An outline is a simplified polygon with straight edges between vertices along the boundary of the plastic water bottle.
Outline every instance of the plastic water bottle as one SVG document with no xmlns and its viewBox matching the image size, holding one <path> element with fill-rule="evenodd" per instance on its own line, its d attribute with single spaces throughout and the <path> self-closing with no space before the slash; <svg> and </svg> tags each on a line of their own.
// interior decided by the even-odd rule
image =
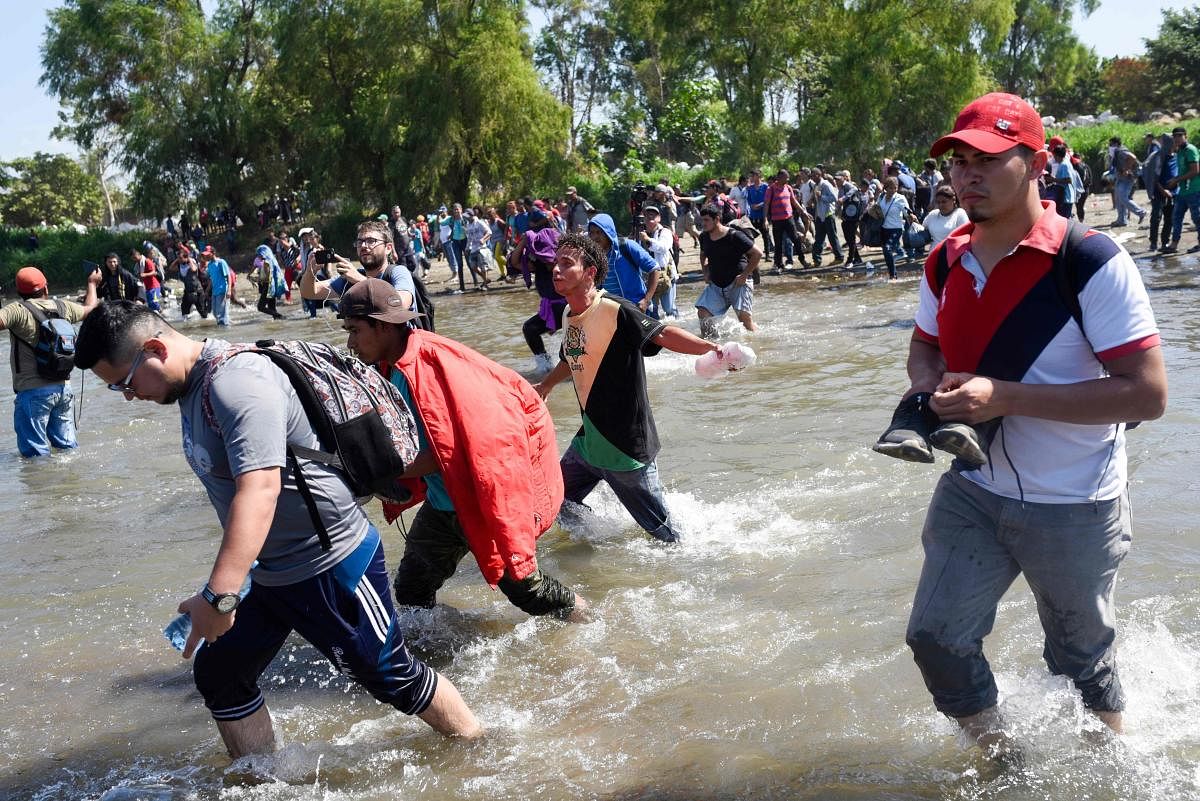
<svg viewBox="0 0 1200 801">
<path fill-rule="evenodd" d="M 176 650 L 182 652 L 191 633 L 192 625 L 189 613 L 182 613 L 173 619 L 163 630 L 164 636 Z M 244 599 L 251 589 L 252 582 L 249 574 L 248 574 L 239 592 L 239 596 Z M 252 567 L 257 565 L 256 561 Z"/>
</svg>

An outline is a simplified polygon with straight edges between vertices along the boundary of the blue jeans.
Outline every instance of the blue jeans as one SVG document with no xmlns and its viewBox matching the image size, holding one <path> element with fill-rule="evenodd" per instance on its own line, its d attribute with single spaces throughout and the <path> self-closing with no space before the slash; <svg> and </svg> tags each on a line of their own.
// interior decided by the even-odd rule
<svg viewBox="0 0 1200 801">
<path fill-rule="evenodd" d="M 452 277 L 457 275 L 460 270 L 466 269 L 466 240 L 462 240 L 450 239 L 449 246 L 444 249 L 452 272 Z"/>
<path fill-rule="evenodd" d="M 679 542 L 679 534 L 671 529 L 669 512 L 666 507 L 655 461 L 642 468 L 628 471 L 616 471 L 595 467 L 587 463 L 572 445 L 564 454 L 560 463 L 564 480 L 565 500 L 580 505 L 601 480 L 605 481 L 637 523 L 652 536 L 665 542 Z M 569 517 L 571 513 L 564 504 L 564 510 Z"/>
<path fill-rule="evenodd" d="M 72 414 L 73 394 L 66 383 L 24 390 L 16 394 L 14 405 L 14 425 L 19 451 L 22 456 L 28 457 L 49 455 L 51 446 L 61 449 L 72 449 L 78 447 Z"/>
<path fill-rule="evenodd" d="M 882 250 L 888 272 L 889 278 L 895 278 L 897 274 L 895 266 L 896 253 L 901 252 L 900 241 L 903 229 L 896 229 L 882 228 L 883 241 Z"/>
<path fill-rule="evenodd" d="M 228 312 L 228 298 L 227 294 L 222 293 L 212 295 L 212 311 L 216 320 L 219 325 L 227 326 L 231 325 Z"/>
<path fill-rule="evenodd" d="M 1171 241 L 1177 243 L 1181 239 L 1183 221 L 1185 213 L 1190 213 L 1192 222 L 1200 234 L 1200 191 L 1187 195 L 1178 195 L 1175 199 Z"/>
<path fill-rule="evenodd" d="M 1146 213 L 1131 199 L 1135 186 L 1134 180 L 1118 178 L 1113 186 L 1116 200 L 1117 214 L 1116 225 L 1126 225 L 1128 212 L 1133 211 L 1140 219 Z"/>
<path fill-rule="evenodd" d="M 1125 704 L 1113 648 L 1115 629 L 1113 591 L 1118 568 L 1132 543 L 1128 494 L 1106 501 L 1066 504 L 1031 503 L 997 496 L 951 471 L 941 477 L 932 499 L 922 535 L 925 558 L 908 625 L 907 640 L 938 710 L 953 717 L 967 717 L 996 705 L 998 695 L 994 677 L 982 649 L 983 638 L 991 632 L 999 601 L 1019 574 L 1024 574 L 1034 596 L 1044 635 L 1043 657 L 1052 674 L 1071 677 L 1089 709 L 1120 712 Z"/>
</svg>

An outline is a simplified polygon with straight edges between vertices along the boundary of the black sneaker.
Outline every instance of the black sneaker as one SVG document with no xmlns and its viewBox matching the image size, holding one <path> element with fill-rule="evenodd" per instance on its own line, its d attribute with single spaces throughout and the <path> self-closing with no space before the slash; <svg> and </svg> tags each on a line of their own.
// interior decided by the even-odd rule
<svg viewBox="0 0 1200 801">
<path fill-rule="evenodd" d="M 938 423 L 938 417 L 927 407 L 932 393 L 922 392 L 903 399 L 896 408 L 889 426 L 873 446 L 873 450 L 882 454 L 909 461 L 928 463 L 934 462 L 934 456 L 928 440 L 929 433 Z"/>
<path fill-rule="evenodd" d="M 1177 252 L 1178 245 L 1178 241 L 1173 241 L 1163 244 L 1159 249 L 1159 253 L 1173 253 Z"/>
<path fill-rule="evenodd" d="M 928 435 L 928 442 L 934 447 L 949 453 L 959 459 L 971 469 L 977 469 L 987 464 L 988 460 L 987 452 L 990 447 L 991 436 L 995 429 L 997 421 L 993 420 L 976 426 L 960 422 L 943 422 Z"/>
</svg>

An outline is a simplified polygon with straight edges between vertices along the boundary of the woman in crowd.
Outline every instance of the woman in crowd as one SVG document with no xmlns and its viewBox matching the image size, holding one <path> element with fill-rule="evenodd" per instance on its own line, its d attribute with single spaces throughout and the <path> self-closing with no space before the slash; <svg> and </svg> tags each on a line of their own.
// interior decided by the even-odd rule
<svg viewBox="0 0 1200 801">
<path fill-rule="evenodd" d="M 952 187 L 947 184 L 941 184 L 934 193 L 934 206 L 925 216 L 923 224 L 932 237 L 930 244 L 934 246 L 946 239 L 952 231 L 969 221 L 966 212 L 958 205 L 956 195 Z"/>
</svg>

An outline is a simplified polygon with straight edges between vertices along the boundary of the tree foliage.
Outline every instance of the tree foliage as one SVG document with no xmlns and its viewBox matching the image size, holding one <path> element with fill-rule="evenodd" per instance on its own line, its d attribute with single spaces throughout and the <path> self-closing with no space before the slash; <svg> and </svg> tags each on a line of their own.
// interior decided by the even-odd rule
<svg viewBox="0 0 1200 801">
<path fill-rule="evenodd" d="M 1118 111 L 1146 103 L 1148 82 L 1166 83 L 1180 102 L 1200 102 L 1190 80 L 1200 66 L 1200 12 L 1168 12 L 1159 38 L 1149 43 L 1151 71 L 1125 63 L 1102 64 L 1070 31 L 1072 13 L 1091 13 L 1099 0 L 711 0 L 702 4 L 676 0 L 170 0 L 68 0 L 52 13 L 43 48 L 43 82 L 67 107 L 60 131 L 98 159 L 114 160 L 131 178 L 132 201 L 143 212 L 159 217 L 192 197 L 210 206 L 232 205 L 248 220 L 250 206 L 264 195 L 305 189 L 311 206 L 333 199 L 358 212 L 399 201 L 404 206 L 451 200 L 477 201 L 562 187 L 564 175 L 623 177 L 672 161 L 705 162 L 714 173 L 803 161 L 863 165 L 884 156 L 917 157 L 971 97 L 998 87 L 1027 96 L 1049 113 L 1093 112 L 1109 97 Z"/>
<path fill-rule="evenodd" d="M 86 173 L 79 163 L 65 155 L 38 152 L 32 158 L 22 158 L 0 164 L 0 182 L 5 190 L 0 193 L 0 221 L 11 226 L 57 225 L 68 222 L 99 224 L 103 213 L 104 203 L 99 182 L 95 177 Z"/>
<path fill-rule="evenodd" d="M 1156 37 L 1145 41 L 1146 55 L 1151 64 L 1164 101 L 1176 108 L 1200 108 L 1200 87 L 1195 76 L 1200 75 L 1200 6 L 1188 9 L 1163 11 L 1163 21 Z"/>
<path fill-rule="evenodd" d="M 1072 15 L 1076 10 L 1083 15 L 1091 14 L 1099 5 L 1099 0 L 1012 0 L 1012 22 L 1001 36 L 990 36 L 984 39 L 984 50 L 995 79 L 1001 89 L 1037 101 L 1044 92 L 1067 86 L 1074 82 L 1077 71 L 1085 65 L 1089 51 L 1076 37 L 1071 26 Z"/>
</svg>

